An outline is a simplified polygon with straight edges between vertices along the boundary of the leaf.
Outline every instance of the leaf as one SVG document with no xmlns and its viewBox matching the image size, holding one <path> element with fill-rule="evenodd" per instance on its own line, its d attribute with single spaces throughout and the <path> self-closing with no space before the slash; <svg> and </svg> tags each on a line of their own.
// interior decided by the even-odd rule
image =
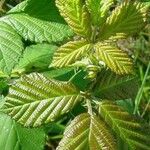
<svg viewBox="0 0 150 150">
<path fill-rule="evenodd" d="M 58 7 L 61 14 L 69 25 L 74 31 L 75 33 L 80 35 L 81 36 L 85 37 L 89 39 L 91 36 L 92 31 L 91 28 L 90 24 L 89 15 L 87 11 L 85 4 L 84 6 L 84 1 L 82 0 L 66 0 L 68 1 L 60 0 L 56 0 L 56 6 Z"/>
<path fill-rule="evenodd" d="M 49 44 L 39 44 L 35 45 L 32 45 L 28 47 L 27 46 L 23 54 L 23 55 L 20 59 L 18 65 L 14 68 L 17 69 L 21 69 L 25 68 L 27 70 L 33 69 L 31 68 L 33 67 L 37 69 L 43 69 L 48 68 L 49 64 L 52 62 L 52 58 L 55 50 L 56 50 L 57 46 L 56 46 Z"/>
<path fill-rule="evenodd" d="M 49 80 L 40 74 L 34 73 L 33 74 L 27 75 L 24 76 L 13 85 L 10 89 L 9 94 L 6 98 L 6 101 L 3 110 L 7 113 L 14 119 L 25 126 L 32 126 L 34 127 L 39 126 L 43 124 L 48 123 L 58 118 L 59 116 L 64 114 L 71 110 L 76 104 L 77 103 L 82 100 L 80 93 L 71 83 L 58 81 L 54 80 Z"/>
<path fill-rule="evenodd" d="M 58 9 L 55 4 L 55 0 L 26 0 L 20 3 L 15 7 L 13 7 L 10 11 L 9 10 L 7 14 L 20 13 L 24 13 L 29 15 L 29 16 L 43 20 L 54 22 L 63 23 L 65 23 L 64 20 L 59 13 Z"/>
<path fill-rule="evenodd" d="M 57 150 L 66 150 L 81 149 L 100 150 L 100 149 L 103 150 L 107 149 L 108 150 L 116 150 L 116 144 L 113 137 L 107 127 L 98 117 L 94 116 L 89 117 L 91 116 L 90 115 L 85 113 L 86 114 L 82 114 L 76 117 L 66 129 L 64 135 L 64 137 L 59 144 L 59 145 L 57 148 Z"/>
<path fill-rule="evenodd" d="M 117 134 L 118 135 L 128 144 L 131 149 L 136 150 L 134 149 L 143 150 L 149 150 L 150 146 L 150 126 L 149 126 L 141 121 L 140 118 L 136 118 L 136 117 L 131 115 L 127 112 L 126 112 L 119 106 L 112 102 L 106 101 L 107 102 L 102 102 L 100 105 L 100 110 L 99 108 L 100 113 L 108 124 L 110 125 Z"/>
<path fill-rule="evenodd" d="M 0 19 L 0 68 L 3 72 L 8 73 L 10 73 L 12 69 L 17 63 L 18 62 L 23 50 L 24 50 L 24 46 L 22 42 L 21 37 L 16 33 L 14 29 L 12 29 L 10 25 L 6 23 L 1 21 L 3 19 Z"/>
<path fill-rule="evenodd" d="M 104 24 L 102 30 L 101 29 L 100 39 L 107 39 L 112 36 L 116 36 L 118 34 L 123 33 L 126 35 L 134 35 L 134 34 L 139 32 L 144 26 L 145 25 L 146 13 L 147 10 L 145 5 L 143 3 L 137 2 L 123 2 L 120 6 L 116 7 L 117 8 L 113 11 L 111 16 L 107 18 L 106 24 Z"/>
<path fill-rule="evenodd" d="M 59 48 L 58 49 L 55 53 L 53 58 L 53 62 L 52 62 L 51 66 L 61 68 L 61 67 L 65 67 L 71 65 L 77 61 L 77 60 L 81 60 L 82 57 L 86 55 L 89 50 L 90 50 L 91 46 L 88 42 L 84 41 L 71 41 L 64 45 Z"/>
<path fill-rule="evenodd" d="M 40 128 L 25 128 L 19 124 L 16 124 L 16 128 L 18 133 L 21 145 L 21 150 L 43 150 L 45 145 L 46 137 L 46 133 L 45 135 L 44 129 Z"/>
<path fill-rule="evenodd" d="M 11 14 L 2 18 L 0 21 L 6 22 L 8 24 L 13 27 L 16 31 L 18 33 L 26 40 L 27 40 L 40 43 L 45 42 L 50 42 L 48 43 L 55 42 L 60 42 L 64 40 L 70 36 L 74 35 L 73 34 L 70 30 L 70 28 L 66 25 L 55 22 L 51 22 L 45 21 L 35 18 L 23 13 L 19 14 Z"/>
<path fill-rule="evenodd" d="M 5 114 L 0 113 L 0 149 L 3 150 L 20 150 L 21 145 L 20 144 L 20 140 L 19 140 L 15 125 L 14 124 L 12 119 Z"/>
<path fill-rule="evenodd" d="M 127 54 L 126 53 L 115 46 L 108 44 L 98 43 L 95 45 L 96 55 L 100 61 L 101 60 L 104 61 L 109 68 L 116 73 L 121 75 L 122 74 L 129 74 L 133 72 L 133 65 L 131 60 Z"/>
<path fill-rule="evenodd" d="M 45 145 L 45 134 L 44 129 L 40 128 L 33 129 L 29 128 L 25 128 L 18 124 L 14 121 L 8 116 L 6 114 L 0 113 L 0 140 L 0 149 L 5 150 L 28 150 L 26 149 L 31 150 L 35 149 L 38 150 L 43 150 L 43 149 Z M 2 108 L 5 102 L 4 97 L 1 97 L 0 95 L 0 109 Z"/>
<path fill-rule="evenodd" d="M 55 22 L 50 22 L 42 20 L 35 18 L 23 13 L 15 13 L 0 18 L 0 35 L 1 33 L 0 39 L 1 43 L 0 44 L 0 70 L 4 72 L 5 73 L 10 74 L 15 65 L 18 63 L 19 59 L 21 56 L 24 49 L 24 45 L 22 39 L 27 40 L 31 42 L 39 42 L 37 43 L 48 42 L 50 43 L 55 42 L 61 42 L 68 38 L 69 37 L 73 36 L 73 32 L 72 31 L 67 25 Z"/>
<path fill-rule="evenodd" d="M 113 0 L 106 0 L 108 1 L 104 0 L 86 0 L 86 4 L 88 9 L 90 13 L 91 19 L 93 23 L 93 24 L 98 26 L 103 24 L 106 19 L 106 18 L 108 15 L 109 10 L 111 5 L 113 4 Z"/>
<path fill-rule="evenodd" d="M 98 76 L 97 82 L 94 89 L 93 90 L 94 94 L 98 97 L 103 99 L 118 100 L 130 99 L 130 98 L 134 100 L 137 94 L 139 88 L 138 81 L 137 77 L 133 76 L 125 75 L 127 76 L 121 76 L 114 73 L 109 70 L 102 70 L 100 74 Z"/>
</svg>

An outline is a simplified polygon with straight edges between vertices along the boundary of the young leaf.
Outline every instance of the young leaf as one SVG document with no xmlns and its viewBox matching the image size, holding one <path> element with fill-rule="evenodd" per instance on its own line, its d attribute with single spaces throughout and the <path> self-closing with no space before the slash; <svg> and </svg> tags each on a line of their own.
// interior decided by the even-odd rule
<svg viewBox="0 0 150 150">
<path fill-rule="evenodd" d="M 69 25 L 74 31 L 75 33 L 80 35 L 89 39 L 91 37 L 91 33 L 92 33 L 90 24 L 89 15 L 87 11 L 85 4 L 84 6 L 84 1 L 82 0 L 66 0 L 68 1 L 60 0 L 56 0 L 56 4 L 59 9 L 59 10 L 61 14 Z"/>
<path fill-rule="evenodd" d="M 52 66 L 55 67 L 60 67 L 58 68 L 64 67 L 70 65 L 71 65 L 77 61 L 78 60 L 79 60 L 84 56 L 85 56 L 90 49 L 91 45 L 88 42 L 84 41 L 75 41 L 71 42 L 68 42 L 68 43 L 64 45 L 59 48 L 58 49 L 55 53 L 53 59 Z"/>
<path fill-rule="evenodd" d="M 116 144 L 114 139 L 107 127 L 98 117 L 94 116 L 89 116 L 91 115 L 84 113 L 86 114 L 82 114 L 76 117 L 66 129 L 64 135 L 64 137 L 59 144 L 59 145 L 57 148 L 57 150 L 66 150 L 81 149 L 100 150 L 100 149 L 103 150 L 107 149 L 108 150 L 116 150 Z"/>
<path fill-rule="evenodd" d="M 106 0 L 108 1 L 104 0 L 86 0 L 86 4 L 88 9 L 90 13 L 91 19 L 93 24 L 98 26 L 102 24 L 106 19 L 106 18 L 108 15 L 109 9 L 112 4 L 113 4 L 113 0 Z"/>
<path fill-rule="evenodd" d="M 23 50 L 24 50 L 24 46 L 22 42 L 22 39 L 9 24 L 6 23 L 1 21 L 3 19 L 0 19 L 0 70 L 1 70 L 5 73 L 10 73 L 11 71 L 17 63 L 18 62 Z"/>
<path fill-rule="evenodd" d="M 138 90 L 138 81 L 137 77 L 133 76 L 121 76 L 116 74 L 109 70 L 102 70 L 100 74 L 98 76 L 97 82 L 94 89 L 93 90 L 95 95 L 100 98 L 104 99 L 117 100 L 126 99 L 130 99 L 130 98 L 134 100 L 137 94 Z"/>
<path fill-rule="evenodd" d="M 127 143 L 132 150 L 138 149 L 139 150 L 149 150 L 150 146 L 150 126 L 147 126 L 149 125 L 143 123 L 140 119 L 135 117 L 135 116 L 130 115 L 129 113 L 124 111 L 121 107 L 112 102 L 111 102 L 105 101 L 107 102 L 102 102 L 100 105 L 100 110 L 99 108 L 100 113 L 108 124 L 112 127 L 115 132 Z"/>
<path fill-rule="evenodd" d="M 117 35 L 117 33 L 124 33 L 127 35 L 132 35 L 136 33 L 144 27 L 145 23 L 146 10 L 147 10 L 145 5 L 143 3 L 135 2 L 124 2 L 113 11 L 111 16 L 107 18 L 106 24 L 103 27 L 101 31 L 100 38 L 103 39 L 108 39 L 109 37 Z"/>
<path fill-rule="evenodd" d="M 131 60 L 127 54 L 125 54 L 127 53 L 114 46 L 109 44 L 98 43 L 95 45 L 96 55 L 100 61 L 101 60 L 104 61 L 109 68 L 113 71 L 118 74 L 129 74 L 133 72 L 133 65 Z"/>
<path fill-rule="evenodd" d="M 9 94 L 6 98 L 6 101 L 4 105 L 3 110 L 7 113 L 14 119 L 25 126 L 31 126 L 36 127 L 54 120 L 64 113 L 66 113 L 73 108 L 75 104 L 81 100 L 82 100 L 80 93 L 71 83 L 58 81 L 54 80 L 49 80 L 42 75 L 41 74 L 33 73 L 34 74 L 26 75 L 24 76 L 13 85 L 10 89 Z"/>
</svg>

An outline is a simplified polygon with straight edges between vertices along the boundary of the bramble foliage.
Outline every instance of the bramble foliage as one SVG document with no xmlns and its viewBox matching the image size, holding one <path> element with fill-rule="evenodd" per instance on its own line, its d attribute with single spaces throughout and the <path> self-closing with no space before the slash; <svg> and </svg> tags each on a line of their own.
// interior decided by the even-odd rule
<svg viewBox="0 0 150 150">
<path fill-rule="evenodd" d="M 43 150 L 45 145 L 49 141 L 50 135 L 44 132 L 51 129 L 54 122 L 59 131 L 64 131 L 64 134 L 56 149 L 59 150 L 116 150 L 119 148 L 118 139 L 123 141 L 130 150 L 150 150 L 150 126 L 140 118 L 135 115 L 130 114 L 126 109 L 119 104 L 119 102 L 124 103 L 128 100 L 133 104 L 138 90 L 138 79 L 135 75 L 132 57 L 118 45 L 119 40 L 125 39 L 136 36 L 145 26 L 147 21 L 147 16 L 148 4 L 143 2 L 133 1 L 120 2 L 117 6 L 114 0 L 26 0 L 11 9 L 5 16 L 0 18 L 0 75 L 4 80 L 0 81 L 0 85 L 2 89 L 0 94 L 4 92 L 5 98 L 1 96 L 1 101 L 0 126 L 1 130 L 0 139 L 0 149 L 9 150 L 17 150 L 21 149 L 26 150 Z M 70 121 L 69 115 L 74 116 L 74 118 L 65 129 L 59 124 Z M 11 85 L 7 92 L 7 84 Z M 78 113 L 73 109 L 79 109 Z"/>
</svg>

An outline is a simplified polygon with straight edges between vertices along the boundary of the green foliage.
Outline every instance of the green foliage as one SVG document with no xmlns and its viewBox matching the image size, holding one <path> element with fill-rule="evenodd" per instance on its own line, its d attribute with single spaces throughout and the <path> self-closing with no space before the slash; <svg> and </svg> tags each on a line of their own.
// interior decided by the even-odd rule
<svg viewBox="0 0 150 150">
<path fill-rule="evenodd" d="M 147 125 L 149 124 L 145 124 L 139 119 L 134 116 L 133 116 L 126 112 L 120 107 L 115 104 L 116 103 L 106 102 L 102 102 L 100 105 L 100 110 L 99 108 L 100 113 L 108 124 L 109 124 L 118 135 L 120 135 L 123 140 L 128 144 L 131 149 L 149 150 L 150 146 L 150 126 Z"/>
<path fill-rule="evenodd" d="M 118 74 L 127 74 L 132 73 L 133 69 L 133 68 L 131 60 L 125 52 L 114 46 L 106 44 L 101 43 L 97 43 L 95 46 L 96 54 L 98 58 L 106 63 L 106 64 L 110 69 Z"/>
<path fill-rule="evenodd" d="M 115 36 L 119 34 L 122 34 L 126 36 L 135 34 L 144 27 L 145 23 L 146 11 L 146 7 L 144 4 L 137 2 L 125 2 L 123 3 L 113 11 L 111 16 L 107 18 L 106 22 L 102 29 L 102 32 L 100 36 L 101 39 L 106 39 L 112 36 Z"/>
<path fill-rule="evenodd" d="M 52 66 L 61 68 L 62 67 L 68 66 L 71 65 L 76 62 L 76 61 L 81 59 L 85 54 L 85 57 L 87 53 L 90 49 L 90 44 L 88 42 L 84 41 L 73 41 L 75 42 L 70 42 L 66 44 L 59 48 L 58 49 L 54 55 L 53 59 Z"/>
<path fill-rule="evenodd" d="M 56 19 L 51 21 L 43 20 L 42 21 L 40 17 L 40 13 L 38 19 L 38 13 L 36 16 L 32 16 L 30 12 L 28 16 L 28 3 L 27 1 L 24 7 L 25 11 L 26 12 L 15 13 L 20 10 L 17 9 L 17 8 L 13 11 L 12 15 L 11 13 L 6 16 L 0 18 L 0 27 L 1 25 L 0 32 L 1 34 L 0 39 L 1 43 L 0 44 L 0 68 L 3 72 L 7 73 L 11 73 L 12 70 L 18 62 L 24 50 L 26 45 L 24 45 L 23 40 L 28 40 L 31 42 L 37 42 L 39 43 L 46 42 L 50 43 L 55 42 L 60 42 L 69 37 L 73 35 L 72 31 L 64 24 L 62 24 L 62 19 L 60 19 L 61 23 L 57 22 Z M 37 9 L 35 4 L 32 9 Z M 42 13 L 46 13 L 44 8 Z M 10 40 L 14 38 L 14 41 Z M 40 6 L 39 4 L 38 8 L 38 10 Z M 56 18 L 59 19 L 60 17 Z M 56 12 L 55 9 L 54 12 Z"/>
<path fill-rule="evenodd" d="M 120 2 L 112 0 L 42 0 L 26 0 L 11 9 L 5 16 L 0 18 L 0 92 L 0 99 L 5 99 L 0 101 L 0 149 L 9 150 L 40 150 L 44 149 L 71 150 L 124 150 L 119 143 L 132 150 L 150 150 L 150 126 L 143 121 L 140 117 L 132 115 L 134 108 L 134 103 L 138 88 L 139 79 L 135 76 L 133 62 L 130 56 L 135 57 L 128 51 L 124 51 L 124 45 L 119 46 L 119 43 L 122 39 L 127 40 L 128 36 L 134 43 L 133 37 L 137 35 L 140 30 L 145 27 L 147 20 L 147 12 L 148 4 L 136 1 L 128 1 Z M 140 95 L 138 99 L 142 100 Z"/>
<path fill-rule="evenodd" d="M 75 32 L 76 33 L 80 35 L 89 39 L 91 35 L 91 29 L 90 24 L 89 15 L 85 6 L 83 0 L 71 0 L 73 1 L 67 0 L 68 1 L 60 0 L 56 0 L 57 7 L 58 7 L 61 14 L 70 26 Z"/>
<path fill-rule="evenodd" d="M 26 47 L 26 49 L 24 51 L 23 55 L 20 59 L 18 63 L 15 68 L 16 69 L 25 69 L 26 71 L 31 70 L 34 68 L 35 69 L 46 69 L 52 61 L 53 54 L 55 51 L 57 47 L 58 46 L 47 44 L 38 44 L 36 45 L 32 45 L 28 47 Z"/>
<path fill-rule="evenodd" d="M 86 3 L 88 9 L 90 13 L 91 19 L 93 24 L 98 26 L 103 24 L 109 13 L 110 6 L 113 4 L 113 0 L 107 0 L 107 2 L 104 0 L 96 0 L 98 1 L 92 0 L 87 0 Z"/>
<path fill-rule="evenodd" d="M 25 126 L 32 126 L 34 127 L 39 126 L 45 123 L 48 123 L 56 119 L 61 115 L 67 112 L 75 106 L 78 102 L 82 100 L 82 98 L 80 95 L 79 91 L 71 84 L 67 82 L 63 82 L 54 80 L 49 80 L 43 76 L 39 74 L 32 74 L 28 76 L 23 76 L 20 80 L 16 82 L 16 84 L 11 87 L 4 106 L 4 111 L 8 113 L 13 118 Z"/>
<path fill-rule="evenodd" d="M 98 76 L 97 82 L 93 90 L 93 93 L 98 97 L 103 99 L 116 100 L 130 99 L 134 100 L 137 94 L 139 86 L 138 83 L 139 82 L 137 77 L 129 75 L 125 76 L 124 74 L 123 76 L 117 75 L 109 70 L 103 70 Z"/>
<path fill-rule="evenodd" d="M 116 145 L 115 141 L 113 137 L 108 130 L 107 127 L 98 117 L 94 116 L 89 116 L 91 115 L 84 113 L 86 114 L 82 114 L 76 117 L 67 128 L 67 129 L 65 130 L 64 137 L 57 148 L 57 150 L 76 149 L 84 149 L 97 150 L 101 149 L 102 150 L 106 149 L 111 150 L 116 150 Z"/>
</svg>

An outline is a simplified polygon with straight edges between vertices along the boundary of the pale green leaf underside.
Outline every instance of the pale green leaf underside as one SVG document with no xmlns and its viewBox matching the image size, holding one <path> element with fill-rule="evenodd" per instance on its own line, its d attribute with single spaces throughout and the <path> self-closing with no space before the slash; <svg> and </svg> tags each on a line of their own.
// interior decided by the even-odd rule
<svg viewBox="0 0 150 150">
<path fill-rule="evenodd" d="M 62 139 L 57 148 L 57 150 L 72 150 L 76 149 L 81 150 L 82 149 L 89 150 L 106 150 L 104 149 L 111 150 L 116 150 L 116 144 L 114 141 L 113 137 L 110 133 L 107 127 L 98 117 L 94 116 L 89 117 L 91 116 L 90 115 L 85 113 L 86 114 L 82 114 L 76 117 L 66 129 L 64 135 L 63 139 Z"/>
<path fill-rule="evenodd" d="M 94 89 L 94 94 L 100 98 L 105 99 L 115 100 L 130 99 L 130 98 L 134 100 L 137 94 L 138 90 L 138 79 L 134 76 L 121 76 L 116 74 L 109 70 L 102 70 L 98 77 L 96 85 Z"/>
<path fill-rule="evenodd" d="M 109 44 L 107 44 L 97 43 L 95 46 L 96 53 L 96 57 L 98 57 L 98 59 L 103 61 L 111 70 L 118 74 L 129 74 L 133 72 L 133 64 L 131 60 L 127 54 L 127 53 L 123 51 L 116 47 Z"/>
<path fill-rule="evenodd" d="M 91 28 L 90 24 L 89 15 L 85 6 L 83 0 L 70 0 L 72 1 L 68 0 L 67 1 L 61 0 L 56 0 L 56 4 L 59 9 L 59 10 L 61 14 L 69 25 L 74 31 L 75 33 L 87 38 L 90 38 L 92 31 L 91 33 Z"/>
<path fill-rule="evenodd" d="M 48 123 L 56 119 L 63 114 L 66 113 L 73 108 L 75 104 L 79 102 L 82 98 L 80 95 L 79 91 L 71 84 L 67 82 L 63 82 L 54 80 L 49 80 L 42 75 L 40 74 L 35 73 L 25 76 L 24 76 L 13 85 L 12 86 L 9 91 L 9 95 L 6 97 L 6 101 L 4 107 L 4 111 L 6 112 L 14 119 L 25 126 L 32 126 L 34 127 L 39 126 L 43 124 Z"/>
<path fill-rule="evenodd" d="M 108 124 L 109 124 L 118 135 L 120 135 L 123 140 L 129 145 L 131 149 L 136 150 L 149 150 L 150 146 L 150 126 L 147 125 L 141 122 L 139 118 L 136 118 L 123 110 L 121 107 L 116 105 L 115 103 L 106 101 L 107 102 L 102 102 L 100 105 L 100 113 Z"/>
<path fill-rule="evenodd" d="M 64 45 L 59 48 L 58 49 L 55 53 L 53 59 L 52 65 L 50 66 L 59 67 L 59 68 L 71 65 L 85 56 L 90 49 L 91 45 L 88 42 L 84 41 L 71 41 L 73 42 L 68 42 L 68 43 Z"/>
<path fill-rule="evenodd" d="M 112 36 L 114 36 L 118 33 L 123 33 L 127 35 L 132 35 L 138 32 L 144 27 L 146 15 L 146 8 L 144 4 L 143 3 L 135 2 L 124 2 L 113 11 L 111 16 L 107 18 L 106 25 L 105 23 L 101 31 L 100 38 L 103 39 L 107 39 Z"/>
<path fill-rule="evenodd" d="M 89 19 L 91 19 L 93 24 L 98 26 L 102 24 L 106 19 L 106 18 L 108 15 L 110 6 L 113 4 L 113 0 L 106 0 L 108 1 L 104 0 L 86 0 L 86 4 L 88 9 L 90 13 L 91 18 Z"/>
<path fill-rule="evenodd" d="M 21 146 L 20 144 L 20 140 L 19 140 L 17 132 L 16 127 L 12 119 L 5 114 L 0 113 L 0 149 L 3 150 L 20 150 Z"/>
</svg>

